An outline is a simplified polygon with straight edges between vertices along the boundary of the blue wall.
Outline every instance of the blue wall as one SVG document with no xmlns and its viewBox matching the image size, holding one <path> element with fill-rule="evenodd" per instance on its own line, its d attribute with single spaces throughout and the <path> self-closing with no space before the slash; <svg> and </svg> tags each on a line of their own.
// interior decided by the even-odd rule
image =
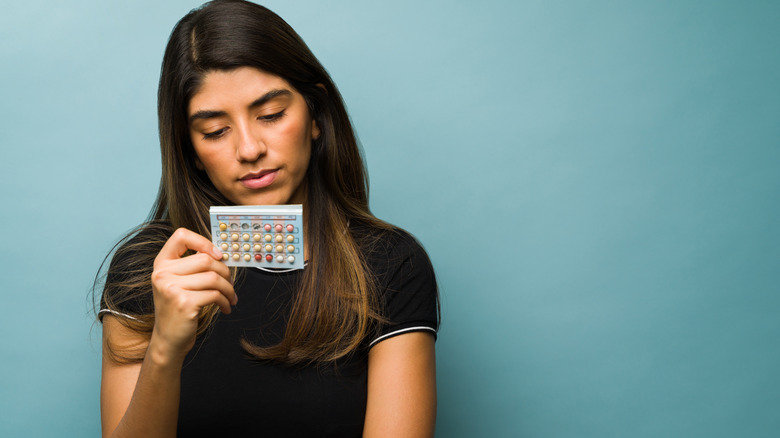
<svg viewBox="0 0 780 438">
<path fill-rule="evenodd" d="M 437 346 L 440 403 L 437 435 L 441 437 L 770 437 L 780 431 L 780 230 L 780 3 L 767 1 L 579 1 L 391 2 L 275 2 L 266 3 L 298 29 L 340 86 L 365 149 L 372 183 L 372 207 L 377 215 L 414 232 L 428 249 L 440 278 L 444 323 Z M 175 21 L 198 2 L 31 1 L 0 4 L 1 229 L 6 233 L 0 264 L 4 279 L 0 345 L 0 436 L 98 436 L 99 326 L 92 323 L 87 295 L 96 269 L 113 242 L 147 215 L 160 177 L 155 114 L 156 82 L 165 41 Z"/>
</svg>

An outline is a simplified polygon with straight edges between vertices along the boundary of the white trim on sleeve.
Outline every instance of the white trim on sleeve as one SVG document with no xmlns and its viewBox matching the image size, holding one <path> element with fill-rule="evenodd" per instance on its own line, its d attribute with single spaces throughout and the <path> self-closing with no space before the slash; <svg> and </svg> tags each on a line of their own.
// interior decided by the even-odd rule
<svg viewBox="0 0 780 438">
<path fill-rule="evenodd" d="M 137 321 L 141 321 L 139 319 L 127 314 L 116 311 L 109 309 L 102 309 L 98 312 L 98 316 L 99 316 L 104 313 L 109 313 L 115 316 L 117 316 Z"/>
<path fill-rule="evenodd" d="M 389 337 L 397 335 L 405 332 L 414 331 L 429 331 L 435 334 L 437 332 L 434 328 L 427 326 L 413 326 L 415 327 L 410 327 L 397 330 L 383 335 L 373 340 L 368 346 L 371 347 L 378 342 Z"/>
</svg>

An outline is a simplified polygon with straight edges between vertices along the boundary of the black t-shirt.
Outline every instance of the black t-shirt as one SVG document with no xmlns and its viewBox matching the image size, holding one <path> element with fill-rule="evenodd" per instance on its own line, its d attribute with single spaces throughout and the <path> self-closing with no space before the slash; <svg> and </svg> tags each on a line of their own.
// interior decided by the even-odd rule
<svg viewBox="0 0 780 438">
<path fill-rule="evenodd" d="M 433 270 L 425 251 L 413 237 L 403 231 L 387 232 L 364 254 L 376 278 L 384 304 L 383 315 L 389 322 L 381 328 L 379 337 L 365 340 L 363 347 L 347 358 L 331 363 L 321 363 L 305 366 L 289 366 L 274 362 L 253 360 L 240 345 L 241 338 L 258 345 L 273 345 L 282 338 L 292 298 L 302 271 L 271 273 L 244 267 L 236 286 L 239 302 L 230 315 L 219 314 L 213 326 L 199 338 L 186 358 L 182 370 L 178 436 L 268 436 L 357 437 L 362 435 L 367 395 L 367 357 L 370 347 L 389 337 L 413 331 L 427 331 L 435 335 L 438 326 L 437 291 Z M 143 298 L 125 302 L 116 310 L 129 317 L 153 309 L 150 290 Z M 108 278 L 121 274 L 123 260 L 112 260 Z M 144 237 L 142 232 L 130 242 Z"/>
</svg>

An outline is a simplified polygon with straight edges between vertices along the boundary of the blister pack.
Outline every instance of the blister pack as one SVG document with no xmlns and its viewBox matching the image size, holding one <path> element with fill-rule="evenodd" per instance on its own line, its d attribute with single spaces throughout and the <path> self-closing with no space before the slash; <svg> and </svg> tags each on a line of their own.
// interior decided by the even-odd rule
<svg viewBox="0 0 780 438">
<path fill-rule="evenodd" d="M 210 206 L 210 215 L 212 238 L 213 244 L 223 252 L 223 260 L 228 266 L 247 267 L 257 267 L 263 269 L 304 269 L 302 205 L 290 205 L 246 206 Z"/>
</svg>

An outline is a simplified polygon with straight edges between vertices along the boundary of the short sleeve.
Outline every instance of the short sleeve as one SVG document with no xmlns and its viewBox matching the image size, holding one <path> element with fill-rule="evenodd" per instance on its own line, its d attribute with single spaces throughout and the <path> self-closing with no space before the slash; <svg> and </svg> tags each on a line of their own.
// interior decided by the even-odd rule
<svg viewBox="0 0 780 438">
<path fill-rule="evenodd" d="M 373 256 L 384 260 L 377 260 L 377 266 L 381 267 L 377 273 L 381 296 L 383 300 L 386 323 L 381 325 L 377 335 L 368 343 L 370 347 L 381 341 L 401 334 L 413 332 L 428 332 L 436 336 L 438 330 L 439 318 L 438 288 L 432 264 L 426 252 L 416 239 L 404 231 L 397 231 L 384 247 L 386 251 L 376 251 Z"/>
</svg>

